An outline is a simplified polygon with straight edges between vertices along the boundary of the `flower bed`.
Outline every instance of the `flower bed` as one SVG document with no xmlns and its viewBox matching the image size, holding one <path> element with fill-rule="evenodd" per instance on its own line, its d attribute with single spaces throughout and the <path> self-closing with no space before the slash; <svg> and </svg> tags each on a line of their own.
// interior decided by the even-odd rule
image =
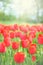
<svg viewBox="0 0 43 65">
<path fill-rule="evenodd" d="M 9 25 L 8 26 L 6 25 L 7 26 L 0 24 L 0 65 L 43 65 L 43 25 L 36 25 L 38 26 L 34 25 L 33 26 L 27 25 L 17 25 L 19 24 Z"/>
</svg>

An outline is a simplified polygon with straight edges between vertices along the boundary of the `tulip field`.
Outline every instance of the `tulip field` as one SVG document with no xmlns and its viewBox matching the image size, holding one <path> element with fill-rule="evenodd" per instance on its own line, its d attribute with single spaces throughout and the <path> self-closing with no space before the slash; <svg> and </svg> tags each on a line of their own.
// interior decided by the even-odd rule
<svg viewBox="0 0 43 65">
<path fill-rule="evenodd" d="M 43 24 L 39 25 L 33 25 L 25 24 L 27 25 L 21 24 L 22 25 L 17 24 L 9 25 L 4 25 L 0 24 L 0 65 L 43 65 Z"/>
</svg>

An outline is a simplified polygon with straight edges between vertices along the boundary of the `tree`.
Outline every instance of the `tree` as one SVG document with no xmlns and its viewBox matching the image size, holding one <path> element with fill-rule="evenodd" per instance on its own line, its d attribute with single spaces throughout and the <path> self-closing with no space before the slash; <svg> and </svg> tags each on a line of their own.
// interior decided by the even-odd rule
<svg viewBox="0 0 43 65">
<path fill-rule="evenodd" d="M 3 10 L 4 12 L 7 6 L 11 1 L 12 0 L 0 0 L 1 3 L 2 1 L 3 6 Z"/>
<path fill-rule="evenodd" d="M 39 17 L 40 9 L 42 11 L 41 14 L 42 12 L 41 17 L 41 21 L 43 21 L 43 0 L 35 0 L 37 9 L 37 15 L 36 13 L 37 22 L 40 22 L 40 15 Z"/>
</svg>

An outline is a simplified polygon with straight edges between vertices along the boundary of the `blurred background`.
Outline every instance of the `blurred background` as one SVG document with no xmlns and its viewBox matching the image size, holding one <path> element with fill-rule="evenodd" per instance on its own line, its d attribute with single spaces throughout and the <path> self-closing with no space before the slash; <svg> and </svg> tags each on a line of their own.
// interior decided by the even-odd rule
<svg viewBox="0 0 43 65">
<path fill-rule="evenodd" d="M 43 0 L 0 0 L 0 23 L 4 23 L 2 24 L 7 23 L 9 24 L 10 22 L 11 24 L 14 23 L 43 23 Z"/>
</svg>

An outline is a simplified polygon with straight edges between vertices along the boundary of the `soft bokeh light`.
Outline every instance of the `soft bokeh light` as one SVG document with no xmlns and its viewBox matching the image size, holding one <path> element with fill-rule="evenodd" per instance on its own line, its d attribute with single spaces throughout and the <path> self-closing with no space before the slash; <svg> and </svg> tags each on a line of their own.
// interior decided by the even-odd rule
<svg viewBox="0 0 43 65">
<path fill-rule="evenodd" d="M 36 13 L 36 7 L 35 0 L 13 0 L 11 4 L 12 4 L 12 7 L 14 11 L 15 11 L 17 16 L 21 15 L 25 13 L 29 14 L 31 17 L 31 15 L 35 15 Z"/>
</svg>

